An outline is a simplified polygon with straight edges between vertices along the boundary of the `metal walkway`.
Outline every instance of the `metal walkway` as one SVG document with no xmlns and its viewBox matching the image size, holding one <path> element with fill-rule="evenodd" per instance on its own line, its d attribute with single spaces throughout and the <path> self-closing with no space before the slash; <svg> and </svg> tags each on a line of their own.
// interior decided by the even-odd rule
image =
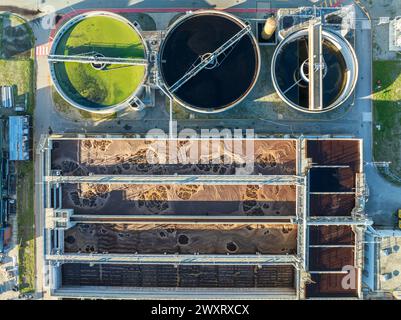
<svg viewBox="0 0 401 320">
<path fill-rule="evenodd" d="M 181 288 L 146 288 L 136 287 L 136 288 L 100 286 L 82 286 L 78 287 L 70 286 L 63 286 L 51 292 L 53 296 L 61 297 L 86 298 L 117 299 L 134 299 L 141 300 L 148 299 L 152 300 L 159 299 L 201 300 L 208 300 L 212 299 L 221 300 L 225 300 L 229 299 L 236 300 L 252 300 L 257 299 L 261 300 L 274 299 L 296 299 L 296 294 L 295 289 L 291 288 L 264 288 Z"/>
<path fill-rule="evenodd" d="M 111 64 L 132 65 L 146 65 L 149 63 L 145 59 L 129 58 L 125 58 L 107 57 L 92 55 L 49 55 L 47 60 L 54 63 L 59 62 L 74 62 L 88 64 Z"/>
<path fill-rule="evenodd" d="M 231 185 L 245 185 L 249 184 L 254 185 L 268 184 L 277 185 L 305 185 L 305 178 L 303 177 L 292 175 L 273 175 L 269 176 L 255 175 L 238 175 L 216 176 L 210 175 L 194 176 L 190 175 L 186 176 L 171 175 L 155 176 L 131 175 L 121 175 L 117 176 L 113 175 L 92 175 L 88 176 L 45 176 L 45 182 L 62 183 L 93 183 L 116 184 L 188 184 Z"/>
<path fill-rule="evenodd" d="M 243 265 L 256 264 L 260 265 L 281 264 L 295 264 L 299 262 L 299 258 L 294 255 L 221 255 L 199 254 L 190 255 L 180 254 L 173 255 L 142 254 L 70 254 L 54 254 L 46 255 L 46 260 L 56 263 L 94 263 L 129 264 L 162 264 L 217 265 Z"/>
<path fill-rule="evenodd" d="M 308 30 L 308 42 L 309 50 L 308 54 L 309 74 L 309 109 L 313 111 L 318 111 L 323 109 L 323 72 L 324 64 L 323 60 L 322 37 L 322 26 L 320 20 L 311 20 Z"/>
<path fill-rule="evenodd" d="M 206 224 L 235 224 L 239 223 L 244 224 L 250 223 L 252 224 L 256 223 L 263 224 L 290 224 L 295 223 L 296 216 L 236 216 L 210 216 L 188 215 L 161 215 L 157 216 L 151 215 L 117 215 L 109 214 L 105 215 L 91 214 L 73 214 L 71 217 L 71 223 L 98 223 L 102 224 L 107 223 L 142 224 L 150 223 L 153 224 Z"/>
<path fill-rule="evenodd" d="M 341 216 L 333 217 L 329 217 L 318 216 L 314 217 L 309 217 L 307 221 L 307 225 L 310 226 L 317 226 L 322 225 L 326 226 L 333 225 L 347 225 L 364 226 L 368 226 L 373 224 L 373 221 L 368 218 L 364 217 L 339 217 Z"/>
</svg>

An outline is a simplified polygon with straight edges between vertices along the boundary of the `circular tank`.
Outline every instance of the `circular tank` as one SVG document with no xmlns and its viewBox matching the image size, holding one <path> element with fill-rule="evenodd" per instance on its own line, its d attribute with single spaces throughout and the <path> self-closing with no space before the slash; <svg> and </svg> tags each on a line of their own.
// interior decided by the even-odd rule
<svg viewBox="0 0 401 320">
<path fill-rule="evenodd" d="M 226 13 L 211 11 L 200 11 L 184 16 L 179 19 L 170 27 L 161 47 L 159 55 L 159 66 L 161 77 L 168 92 L 180 104 L 193 111 L 204 113 L 213 113 L 220 112 L 232 107 L 244 99 L 253 87 L 258 77 L 260 66 L 260 53 L 254 36 L 249 32 L 230 48 L 209 63 L 206 67 L 175 90 L 172 89 L 174 84 L 186 74 L 191 67 L 208 58 L 210 54 L 248 25 L 235 17 Z"/>
<path fill-rule="evenodd" d="M 323 48 L 323 67 L 322 74 L 323 106 L 322 110 L 313 110 L 309 109 L 309 83 L 308 74 L 309 70 L 308 57 L 308 29 L 302 29 L 287 36 L 277 47 L 272 58 L 272 62 L 271 73 L 274 87 L 282 100 L 292 107 L 303 112 L 316 113 L 329 111 L 341 105 L 350 96 L 354 89 L 358 75 L 358 63 L 353 49 L 346 39 L 332 32 L 322 30 Z"/>
<path fill-rule="evenodd" d="M 147 74 L 147 65 L 132 65 L 112 63 L 108 64 L 101 63 L 59 62 L 50 61 L 50 69 L 53 82 L 57 91 L 68 103 L 82 110 L 98 113 L 110 113 L 127 107 L 130 100 L 136 95 L 140 93 Z M 79 15 L 66 22 L 58 31 L 54 39 L 50 55 L 72 55 L 76 56 L 89 55 L 97 57 L 146 59 L 147 55 L 146 44 L 136 27 L 130 22 L 119 15 L 107 12 L 92 12 Z"/>
</svg>

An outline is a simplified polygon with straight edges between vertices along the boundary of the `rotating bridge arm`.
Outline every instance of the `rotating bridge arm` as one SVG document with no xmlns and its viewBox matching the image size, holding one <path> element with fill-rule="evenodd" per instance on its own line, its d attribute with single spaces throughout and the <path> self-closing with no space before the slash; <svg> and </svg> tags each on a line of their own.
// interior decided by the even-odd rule
<svg viewBox="0 0 401 320">
<path fill-rule="evenodd" d="M 224 53 L 234 45 L 240 41 L 251 29 L 250 25 L 243 28 L 236 34 L 228 40 L 221 46 L 212 53 L 195 65 L 192 65 L 190 69 L 178 80 L 170 87 L 170 91 L 173 92 L 177 91 L 178 89 L 207 66 L 216 59 L 222 54 Z"/>
<path fill-rule="evenodd" d="M 324 63 L 323 59 L 322 44 L 322 27 L 320 19 L 315 21 L 315 19 L 310 22 L 308 33 L 308 50 L 309 72 L 309 110 L 314 111 L 318 111 L 323 109 L 323 90 L 322 86 Z"/>
<path fill-rule="evenodd" d="M 92 55 L 49 55 L 47 60 L 54 63 L 61 62 L 72 62 L 88 64 L 111 64 L 132 65 L 146 65 L 147 63 L 146 59 L 128 58 L 107 57 Z"/>
</svg>

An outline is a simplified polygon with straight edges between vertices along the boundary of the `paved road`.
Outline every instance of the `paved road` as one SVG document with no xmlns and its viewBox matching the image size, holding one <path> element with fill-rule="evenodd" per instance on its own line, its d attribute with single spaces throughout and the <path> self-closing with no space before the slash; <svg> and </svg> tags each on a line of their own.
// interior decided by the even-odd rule
<svg viewBox="0 0 401 320">
<path fill-rule="evenodd" d="M 356 47 L 360 68 L 359 81 L 356 88 L 355 104 L 343 118 L 331 122 L 295 121 L 246 120 L 180 120 L 177 128 L 221 128 L 226 127 L 255 128 L 258 133 L 318 134 L 329 134 L 344 135 L 360 137 L 364 139 L 364 158 L 367 163 L 372 162 L 372 126 L 368 118 L 372 111 L 371 90 L 371 66 L 372 56 L 369 47 L 371 43 L 371 31 L 368 20 L 358 11 L 359 26 L 356 36 Z M 36 63 L 37 71 L 37 86 L 34 141 L 36 145 L 42 133 L 47 133 L 50 126 L 54 132 L 82 133 L 89 132 L 99 133 L 110 132 L 120 133 L 125 132 L 145 133 L 148 129 L 156 127 L 168 130 L 168 120 L 152 120 L 146 117 L 142 120 L 121 121 L 119 124 L 82 122 L 69 121 L 61 117 L 53 108 L 51 97 L 51 84 L 46 57 L 39 56 Z M 173 8 L 202 8 L 213 7 L 213 2 L 224 8 L 232 6 L 236 8 L 256 8 L 256 0 L 240 1 L 225 0 L 201 1 L 176 0 L 172 1 L 154 0 L 137 1 L 121 0 L 72 0 L 68 1 L 44 0 L 2 0 L 2 4 L 14 5 L 34 10 L 38 8 L 45 10 L 47 5 L 53 5 L 58 13 L 68 13 L 73 10 L 92 8 Z M 384 180 L 372 165 L 366 165 L 365 170 L 370 191 L 370 196 L 367 205 L 368 212 L 379 225 L 390 225 L 392 221 L 391 214 L 401 205 L 398 201 L 401 197 L 401 189 L 394 186 Z M 41 24 L 41 17 L 31 17 L 31 24 L 33 28 L 37 45 L 47 44 L 50 33 L 50 29 L 44 29 Z M 43 224 L 43 217 L 38 215 L 36 220 L 38 243 L 39 248 L 41 244 L 41 231 Z M 36 194 L 35 212 L 40 212 L 40 194 Z M 36 182 L 40 182 L 40 169 L 37 165 L 36 176 Z M 279 1 L 281 5 L 291 6 L 291 2 Z M 299 1 L 297 5 L 307 5 L 310 1 Z M 38 287 L 41 287 L 42 278 L 38 275 Z M 45 13 L 40 16 L 46 18 Z M 38 270 L 39 275 L 43 272 Z"/>
<path fill-rule="evenodd" d="M 386 226 L 393 227 L 395 220 L 393 214 L 401 204 L 401 189 L 388 182 L 378 173 L 376 168 L 370 164 L 373 160 L 372 147 L 373 147 L 372 134 L 372 124 L 369 122 L 363 122 L 363 118 L 360 122 L 361 127 L 357 136 L 364 139 L 364 151 L 365 171 L 370 194 L 366 208 L 369 215 L 374 221 L 377 226 Z M 356 45 L 360 68 L 359 71 L 359 80 L 356 90 L 356 94 L 355 111 L 372 113 L 371 87 L 372 81 L 372 50 L 366 50 L 366 45 L 371 43 L 371 31 L 369 22 L 364 17 L 361 11 L 357 11 L 357 15 L 359 27 L 356 37 Z"/>
</svg>

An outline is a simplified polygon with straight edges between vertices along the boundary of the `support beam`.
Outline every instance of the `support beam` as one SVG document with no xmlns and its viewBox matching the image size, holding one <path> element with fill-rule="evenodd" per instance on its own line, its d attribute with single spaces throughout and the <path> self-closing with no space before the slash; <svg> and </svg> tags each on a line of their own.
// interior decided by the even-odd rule
<svg viewBox="0 0 401 320">
<path fill-rule="evenodd" d="M 309 195 L 355 195 L 355 192 L 351 191 L 352 192 L 309 192 Z"/>
<path fill-rule="evenodd" d="M 256 224 L 292 224 L 296 223 L 295 216 L 280 216 L 282 217 L 273 216 L 213 216 L 169 215 L 111 215 L 95 215 L 91 214 L 89 215 L 75 214 L 71 216 L 71 223 L 101 223 L 99 224 L 108 223 L 137 224 L 196 224 Z"/>
<path fill-rule="evenodd" d="M 355 245 L 309 245 L 309 248 L 355 248 Z"/>
<path fill-rule="evenodd" d="M 309 217 L 307 223 L 308 226 L 330 225 L 347 225 L 364 226 L 368 226 L 373 224 L 373 221 L 367 218 L 363 218 L 343 217 Z"/>
<path fill-rule="evenodd" d="M 261 265 L 294 264 L 298 263 L 298 257 L 294 255 L 263 255 L 259 254 L 249 255 L 209 255 L 201 254 L 197 255 L 179 254 L 174 255 L 146 254 L 92 254 L 71 253 L 67 254 L 54 254 L 46 255 L 46 260 L 56 263 L 73 263 L 118 264 L 175 264 L 198 265 Z"/>
<path fill-rule="evenodd" d="M 141 300 L 148 299 L 152 300 L 159 299 L 201 300 L 211 300 L 209 299 L 225 300 L 229 299 L 236 300 L 251 300 L 258 299 L 262 300 L 273 299 L 296 299 L 296 294 L 295 289 L 291 288 L 181 288 L 153 288 L 135 287 L 131 288 L 125 287 L 95 286 L 86 286 L 74 287 L 64 286 L 52 292 L 52 296 L 64 297 L 83 298 L 118 299 L 136 299 Z"/>
<path fill-rule="evenodd" d="M 348 274 L 348 271 L 330 271 L 327 270 L 323 271 L 307 271 L 311 274 Z"/>
<path fill-rule="evenodd" d="M 45 176 L 45 182 L 60 183 L 77 183 L 122 184 L 206 184 L 211 185 L 215 184 L 220 185 L 246 185 L 250 184 L 255 185 L 267 184 L 278 185 L 304 185 L 305 181 L 304 177 L 292 175 L 271 175 L 267 176 L 257 175 L 228 175 L 224 176 L 212 175 L 200 175 L 198 176 L 188 175 L 183 176 L 173 175 L 153 176 L 141 175 L 92 175 L 88 176 Z"/>
<path fill-rule="evenodd" d="M 318 165 L 312 164 L 312 168 L 350 168 L 350 166 L 348 165 Z"/>
</svg>

